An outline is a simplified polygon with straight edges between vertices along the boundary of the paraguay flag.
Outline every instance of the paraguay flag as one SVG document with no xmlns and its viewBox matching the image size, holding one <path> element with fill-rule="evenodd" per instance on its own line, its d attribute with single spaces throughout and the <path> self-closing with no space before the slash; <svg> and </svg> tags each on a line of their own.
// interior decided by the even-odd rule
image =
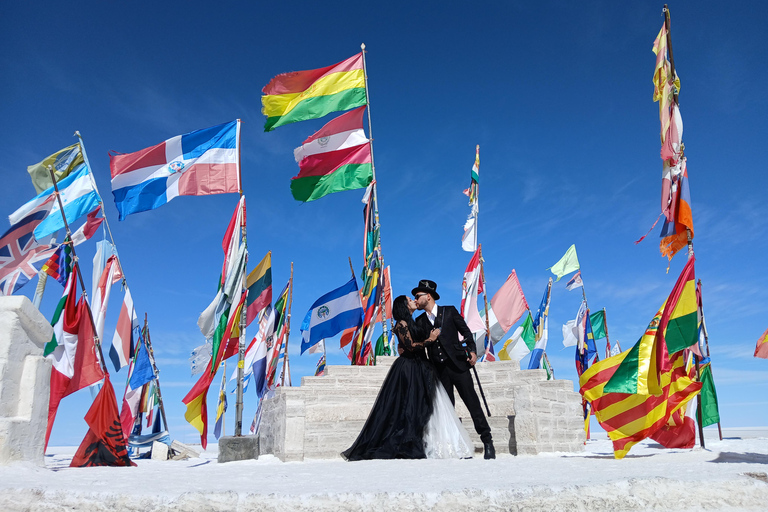
<svg viewBox="0 0 768 512">
<path fill-rule="evenodd" d="M 239 142 L 240 124 L 238 120 L 174 137 L 154 146 L 129 154 L 110 153 L 110 162 L 113 193 L 120 220 L 124 220 L 129 214 L 155 209 L 180 195 L 206 195 L 224 193 L 234 193 L 239 191 Z"/>
</svg>

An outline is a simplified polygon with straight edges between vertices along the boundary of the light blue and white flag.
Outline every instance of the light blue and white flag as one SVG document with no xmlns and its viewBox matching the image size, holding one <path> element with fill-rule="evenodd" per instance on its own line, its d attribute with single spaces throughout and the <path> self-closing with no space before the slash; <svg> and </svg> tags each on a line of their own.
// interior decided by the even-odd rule
<svg viewBox="0 0 768 512">
<path fill-rule="evenodd" d="M 303 353 L 310 347 L 324 338 L 330 338 L 349 328 L 362 326 L 363 316 L 363 309 L 355 278 L 353 277 L 349 282 L 319 298 L 307 313 L 301 325 L 302 338 L 301 353 Z"/>
<path fill-rule="evenodd" d="M 95 209 L 99 204 L 100 198 L 93 185 L 92 178 L 86 165 L 82 164 L 68 176 L 57 184 L 67 220 L 70 224 L 79 218 Z M 46 203 L 50 204 L 50 212 L 46 217 L 34 230 L 35 238 L 39 241 L 49 236 L 65 226 L 62 217 L 59 204 L 54 195 L 54 187 L 50 187 L 22 206 L 9 216 L 11 224 L 15 224 L 25 217 L 28 213 Z"/>
</svg>

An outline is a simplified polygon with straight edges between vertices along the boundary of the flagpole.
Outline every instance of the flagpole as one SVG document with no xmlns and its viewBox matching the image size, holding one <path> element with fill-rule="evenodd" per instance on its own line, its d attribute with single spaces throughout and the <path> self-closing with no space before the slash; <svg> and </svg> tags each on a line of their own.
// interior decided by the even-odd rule
<svg viewBox="0 0 768 512">
<path fill-rule="evenodd" d="M 674 83 L 676 76 L 671 36 L 671 23 L 668 5 L 664 3 L 663 14 L 664 12 L 667 44 L 672 82 Z M 697 418 L 700 442 L 701 447 L 705 449 L 705 444 L 703 431 L 702 408 L 702 404 L 701 395 L 699 394 L 697 402 L 698 402 Z M 689 260 L 694 257 L 694 252 L 692 238 L 692 234 L 690 228 L 686 227 L 688 256 Z M 694 360 L 698 381 L 702 380 L 700 371 L 699 358 L 694 353 Z M 673 93 L 673 100 L 675 104 L 679 104 L 678 93 L 675 89 Z M 684 151 L 682 141 L 681 142 L 681 154 L 680 158 L 683 158 Z"/>
<path fill-rule="evenodd" d="M 364 42 L 361 47 L 365 85 L 365 89 L 369 135 L 369 146 L 371 154 L 372 180 L 372 192 L 374 208 L 374 220 L 375 224 L 374 228 L 379 227 L 378 247 L 379 255 L 379 263 L 382 270 L 382 276 L 385 268 L 381 240 L 381 227 L 379 217 L 378 202 L 377 183 L 374 158 L 371 113 L 371 109 L 368 84 L 367 66 L 365 57 L 366 51 Z M 386 311 L 384 293 L 382 293 L 380 298 L 381 320 L 382 329 L 388 344 L 389 332 L 386 320 Z"/>
<path fill-rule="evenodd" d="M 104 359 L 100 341 L 90 306 L 88 301 L 88 297 L 79 263 L 73 243 L 71 246 L 73 263 L 77 270 L 79 280 L 89 317 L 94 333 L 94 343 L 98 350 L 101 365 L 106 377 L 109 375 Z M 54 194 L 58 202 L 67 237 L 71 238 L 71 232 L 67 221 L 63 203 L 61 199 L 57 182 L 52 166 L 50 164 L 48 168 L 54 187 Z M 77 287 L 75 286 L 73 291 L 76 295 Z"/>
<path fill-rule="evenodd" d="M 240 326 L 240 330 L 238 342 L 237 390 L 236 393 L 236 415 L 234 436 L 238 437 L 242 435 L 243 393 L 244 362 L 245 350 L 247 316 L 247 273 L 244 268 L 242 279 L 242 289 L 245 290 L 246 298 L 245 306 L 241 309 Z M 241 225 L 243 243 L 246 249 L 245 255 L 246 269 L 247 267 L 248 255 L 247 251 L 246 210 L 244 200 L 243 207 Z M 238 147 L 238 168 L 240 167 L 239 162 L 239 144 Z M 240 197 L 244 197 L 242 190 L 240 190 Z"/>
<path fill-rule="evenodd" d="M 607 348 L 606 359 L 610 357 L 610 343 L 607 324 L 607 315 L 605 307 L 601 310 L 603 311 L 603 316 L 604 328 L 606 336 L 607 344 Z"/>
<path fill-rule="evenodd" d="M 223 389 L 226 396 L 226 360 L 222 361 L 223 367 L 222 378 L 221 389 Z M 221 430 L 223 436 L 226 431 L 226 416 L 225 411 L 222 414 L 222 428 Z M 221 396 L 219 396 L 219 401 L 221 401 Z M 218 409 L 218 403 L 216 408 Z"/>
<path fill-rule="evenodd" d="M 291 270 L 289 283 L 289 300 L 286 321 L 286 334 L 284 346 L 284 362 L 281 382 L 281 386 L 285 386 L 286 369 L 290 371 L 288 364 L 288 344 L 290 333 L 291 310 L 292 304 L 293 276 L 293 262 L 291 262 Z"/>
<path fill-rule="evenodd" d="M 145 312 L 145 344 L 155 377 L 156 387 L 158 394 L 159 407 L 165 427 L 166 431 L 170 429 L 167 420 L 159 380 L 159 370 L 156 364 L 148 326 L 147 315 Z"/>
<path fill-rule="evenodd" d="M 487 360 L 487 353 L 490 347 L 492 349 L 492 340 L 490 334 L 489 313 L 487 295 L 487 287 L 484 275 L 484 270 L 481 244 L 478 245 L 480 268 L 480 275 L 484 290 L 483 289 L 485 315 L 486 331 L 486 343 L 485 352 L 483 356 L 484 360 Z"/>
</svg>

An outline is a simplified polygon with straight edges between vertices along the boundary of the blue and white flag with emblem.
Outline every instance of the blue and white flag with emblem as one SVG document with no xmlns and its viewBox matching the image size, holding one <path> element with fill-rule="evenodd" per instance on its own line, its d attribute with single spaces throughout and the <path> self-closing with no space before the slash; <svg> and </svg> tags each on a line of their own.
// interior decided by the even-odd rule
<svg viewBox="0 0 768 512">
<path fill-rule="evenodd" d="M 310 347 L 325 338 L 330 338 L 340 333 L 346 329 L 362 325 L 363 317 L 363 309 L 355 277 L 341 287 L 326 294 L 318 299 L 307 313 L 301 325 L 302 340 L 301 351 L 302 355 Z"/>
</svg>

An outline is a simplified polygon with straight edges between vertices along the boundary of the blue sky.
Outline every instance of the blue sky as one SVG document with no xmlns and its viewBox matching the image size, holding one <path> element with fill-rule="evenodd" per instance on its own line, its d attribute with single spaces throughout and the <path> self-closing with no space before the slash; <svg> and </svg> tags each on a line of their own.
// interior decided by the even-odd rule
<svg viewBox="0 0 768 512">
<path fill-rule="evenodd" d="M 468 186 L 475 145 L 481 145 L 480 228 L 488 287 L 493 294 L 515 268 L 530 304 L 538 304 L 550 275 L 546 270 L 575 242 L 591 309 L 607 308 L 609 334 L 626 348 L 635 342 L 671 289 L 686 259 L 678 254 L 669 270 L 658 250 L 658 229 L 639 246 L 632 243 L 649 229 L 659 212 L 661 171 L 658 108 L 652 101 L 653 41 L 662 23 L 661 2 L 543 2 L 484 2 L 290 3 L 260 7 L 254 2 L 162 2 L 113 5 L 102 2 L 7 4 L 0 20 L 0 134 L 4 157 L 0 162 L 0 215 L 8 215 L 35 193 L 25 167 L 74 142 L 73 131 L 81 131 L 137 310 L 148 314 L 172 436 L 188 443 L 200 438 L 183 417 L 181 399 L 194 383 L 187 361 L 191 350 L 203 342 L 195 321 L 214 296 L 222 258 L 220 242 L 238 196 L 181 197 L 160 208 L 118 222 L 110 187 L 108 151 L 132 152 L 197 129 L 242 118 L 242 171 L 248 206 L 248 238 L 252 265 L 271 249 L 276 292 L 287 282 L 294 261 L 293 331 L 289 343 L 294 384 L 313 372 L 318 356 L 298 356 L 300 320 L 317 297 L 347 281 L 351 256 L 357 270 L 362 264 L 362 191 L 339 193 L 305 205 L 292 200 L 288 180 L 298 172 L 291 150 L 332 117 L 288 125 L 264 134 L 260 104 L 261 88 L 277 73 L 327 66 L 351 56 L 366 44 L 384 259 L 391 267 L 395 295 L 409 292 L 422 277 L 437 281 L 443 304 L 459 304 L 463 271 L 471 255 L 461 250 L 460 241 L 468 209 L 462 190 Z M 768 279 L 764 271 L 768 232 L 766 124 L 768 109 L 765 93 L 768 7 L 760 1 L 729 5 L 709 1 L 671 3 L 674 57 L 682 85 L 680 97 L 696 234 L 694 242 L 724 427 L 768 425 L 768 362 L 751 358 L 756 339 L 768 326 Z M 565 290 L 565 279 L 553 286 L 548 354 L 559 378 L 576 380 L 572 348 L 562 349 L 560 326 L 577 314 L 581 296 Z M 55 445 L 80 443 L 90 396 L 85 390 L 63 400 L 50 442 Z M 49 319 L 62 290 L 51 280 L 40 311 Z M 122 294 L 114 290 L 104 338 L 110 339 Z M 330 340 L 329 363 L 346 364 L 345 354 Z M 256 398 L 246 394 L 244 425 L 250 425 Z M 77 248 L 82 260 L 89 263 L 95 250 L 93 241 Z M 230 434 L 234 416 L 234 396 L 226 419 Z M 125 370 L 113 378 L 121 396 Z M 32 283 L 21 291 L 32 296 Z"/>
</svg>

